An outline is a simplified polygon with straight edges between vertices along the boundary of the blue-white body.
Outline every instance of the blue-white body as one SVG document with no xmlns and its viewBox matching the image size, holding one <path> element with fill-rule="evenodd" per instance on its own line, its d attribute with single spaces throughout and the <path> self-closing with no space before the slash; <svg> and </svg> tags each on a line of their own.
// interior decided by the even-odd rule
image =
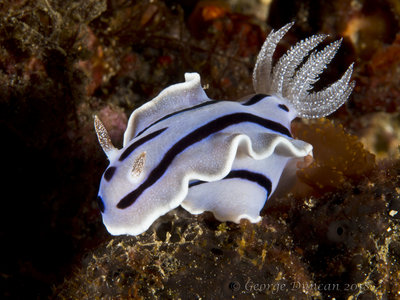
<svg viewBox="0 0 400 300">
<path fill-rule="evenodd" d="M 313 117 L 334 110 L 340 103 L 329 104 L 325 107 L 317 103 L 318 111 L 312 108 L 298 109 L 303 100 L 295 97 L 300 95 L 314 79 L 299 81 L 295 74 L 297 61 L 294 52 L 291 63 L 296 65 L 291 72 L 290 67 L 271 72 L 263 61 L 268 62 L 271 50 L 264 45 L 257 61 L 253 80 L 256 92 L 240 102 L 228 101 L 214 101 L 208 98 L 200 84 L 200 76 L 196 73 L 185 73 L 185 82 L 173 85 L 162 91 L 159 96 L 134 111 L 129 119 L 122 150 L 114 148 L 103 125 L 96 117 L 95 125 L 99 140 L 110 161 L 109 165 L 102 178 L 98 197 L 98 201 L 102 211 L 104 224 L 112 235 L 127 234 L 136 235 L 146 231 L 157 218 L 180 205 L 193 214 L 212 211 L 218 220 L 238 222 L 244 218 L 256 223 L 261 219 L 259 213 L 277 186 L 284 168 L 293 168 L 292 162 L 312 154 L 312 145 L 292 138 L 290 131 L 290 123 L 297 116 Z M 341 81 L 323 96 L 328 97 L 334 89 L 343 104 L 352 87 L 348 85 L 351 70 L 342 77 Z M 267 46 L 279 39 L 289 29 L 289 25 L 274 34 Z M 303 41 L 302 47 L 311 48 L 323 38 L 317 36 L 309 45 Z M 304 96 L 314 96 L 314 102 L 320 102 L 319 95 L 305 93 Z M 285 81 L 291 79 L 291 85 L 285 87 Z M 284 96 L 286 92 L 290 94 L 290 99 Z M 318 65 L 326 61 L 314 61 Z M 267 86 L 263 80 L 271 80 Z M 269 74 L 263 76 L 263 70 Z M 287 69 L 293 74 L 286 74 Z M 307 54 L 301 53 L 303 59 Z"/>
</svg>

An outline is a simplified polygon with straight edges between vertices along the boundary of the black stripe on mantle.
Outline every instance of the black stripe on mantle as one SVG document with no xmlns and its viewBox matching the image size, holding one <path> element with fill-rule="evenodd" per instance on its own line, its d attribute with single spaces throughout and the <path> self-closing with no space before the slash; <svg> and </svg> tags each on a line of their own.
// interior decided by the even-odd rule
<svg viewBox="0 0 400 300">
<path fill-rule="evenodd" d="M 164 174 L 175 157 L 187 148 L 203 139 L 232 125 L 235 125 L 246 122 L 257 124 L 265 128 L 279 133 L 286 136 L 291 137 L 290 131 L 286 127 L 279 123 L 248 113 L 233 113 L 215 119 L 191 132 L 177 142 L 167 151 L 159 164 L 152 171 L 144 182 L 137 188 L 121 199 L 117 205 L 117 208 L 124 209 L 132 205 L 143 192 L 159 180 Z"/>
<path fill-rule="evenodd" d="M 168 128 L 166 127 L 147 135 L 133 143 L 125 149 L 125 150 L 121 155 L 119 159 L 119 161 L 123 161 L 124 160 L 138 147 L 145 143 L 154 138 L 160 134 Z"/>
<path fill-rule="evenodd" d="M 264 188 L 267 192 L 267 197 L 269 197 L 271 193 L 272 188 L 272 184 L 270 180 L 265 176 L 262 174 L 253 172 L 246 170 L 241 169 L 239 170 L 232 170 L 228 175 L 221 179 L 221 180 L 238 178 L 240 179 L 244 179 L 255 183 Z M 203 181 L 196 181 L 194 182 L 189 184 L 189 188 L 195 186 L 203 184 L 209 182 Z"/>
</svg>

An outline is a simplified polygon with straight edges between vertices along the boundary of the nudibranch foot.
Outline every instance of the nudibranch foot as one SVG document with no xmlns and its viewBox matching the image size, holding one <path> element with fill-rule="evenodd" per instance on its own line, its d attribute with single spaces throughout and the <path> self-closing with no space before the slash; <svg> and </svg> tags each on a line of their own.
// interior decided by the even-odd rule
<svg viewBox="0 0 400 300">
<path fill-rule="evenodd" d="M 197 214 L 207 211 L 212 211 L 217 220 L 239 223 L 240 219 L 244 218 L 257 223 L 260 219 L 260 213 L 266 201 L 275 189 L 281 174 L 290 160 L 311 155 L 312 148 L 310 144 L 301 141 L 289 139 L 276 134 L 254 133 L 250 137 L 245 135 L 233 135 L 230 144 L 230 149 L 235 149 L 233 163 L 229 167 L 229 173 L 219 180 L 209 182 L 196 180 L 189 183 L 189 191 L 181 206 L 193 214 Z"/>
</svg>

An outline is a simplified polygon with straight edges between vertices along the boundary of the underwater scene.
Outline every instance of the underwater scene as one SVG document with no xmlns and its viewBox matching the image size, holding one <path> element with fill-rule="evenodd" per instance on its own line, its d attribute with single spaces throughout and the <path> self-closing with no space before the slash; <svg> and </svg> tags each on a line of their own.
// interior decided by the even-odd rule
<svg viewBox="0 0 400 300">
<path fill-rule="evenodd" d="M 342 0 L 336 1 L 298 0 L 140 0 L 20 0 L 0 2 L 0 104 L 4 175 L 2 205 L 1 299 L 394 299 L 400 299 L 400 2 L 396 0 Z"/>
</svg>

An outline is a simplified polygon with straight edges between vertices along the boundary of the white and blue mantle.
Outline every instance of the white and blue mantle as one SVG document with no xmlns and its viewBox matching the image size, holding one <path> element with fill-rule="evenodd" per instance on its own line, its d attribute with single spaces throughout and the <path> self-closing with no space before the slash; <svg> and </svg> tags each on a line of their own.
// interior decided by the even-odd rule
<svg viewBox="0 0 400 300">
<path fill-rule="evenodd" d="M 340 42 L 334 42 L 321 51 L 312 53 L 298 70 L 298 67 L 309 53 L 325 36 L 317 35 L 298 43 L 283 56 L 272 69 L 272 56 L 276 45 L 292 24 L 288 25 L 269 35 L 258 57 L 254 73 L 253 82 L 256 93 L 239 102 L 227 101 L 215 101 L 208 98 L 201 86 L 200 77 L 197 73 L 185 73 L 185 82 L 173 85 L 165 89 L 154 99 L 135 110 L 130 117 L 124 137 L 123 149 L 116 149 L 112 144 L 106 130 L 99 119 L 95 116 L 95 127 L 101 146 L 109 158 L 110 164 L 102 177 L 98 197 L 104 224 L 112 235 L 128 234 L 135 235 L 145 232 L 157 218 L 180 205 L 194 215 L 210 210 L 218 220 L 238 222 L 244 218 L 256 223 L 261 219 L 259 215 L 266 201 L 276 188 L 286 167 L 295 170 L 293 162 L 312 154 L 312 145 L 292 138 L 290 130 L 291 121 L 296 117 L 318 117 L 329 114 L 345 102 L 354 85 L 349 82 L 352 70 L 351 65 L 342 78 L 321 92 L 315 93 L 308 92 L 319 75 L 332 58 L 339 46 Z"/>
</svg>

